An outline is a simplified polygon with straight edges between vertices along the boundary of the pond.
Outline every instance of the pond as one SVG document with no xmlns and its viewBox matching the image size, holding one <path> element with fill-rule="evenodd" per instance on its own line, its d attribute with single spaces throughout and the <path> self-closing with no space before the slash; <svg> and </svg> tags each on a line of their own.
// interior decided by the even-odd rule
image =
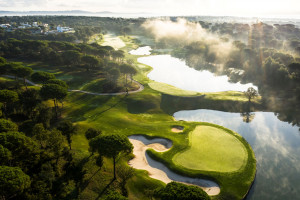
<svg viewBox="0 0 300 200">
<path fill-rule="evenodd" d="M 139 47 L 138 49 L 129 51 L 130 54 L 133 55 L 149 55 L 151 54 L 151 50 L 152 50 L 150 46 L 145 46 L 143 47 Z"/>
<path fill-rule="evenodd" d="M 151 56 L 138 58 L 138 62 L 151 66 L 153 69 L 148 75 L 149 79 L 159 82 L 165 83 L 176 87 L 185 90 L 200 92 L 210 92 L 233 91 L 246 91 L 249 87 L 258 88 L 251 83 L 246 84 L 236 83 L 231 83 L 226 75 L 221 76 L 217 76 L 210 72 L 206 70 L 200 71 L 194 69 L 187 66 L 185 62 L 177 58 L 173 57 L 169 55 L 157 55 Z"/>
<path fill-rule="evenodd" d="M 235 131 L 243 136 L 248 142 L 254 150 L 257 161 L 257 172 L 256 179 L 247 199 L 260 200 L 266 200 L 299 199 L 300 193 L 300 140 L 300 136 L 299 127 L 293 126 L 285 122 L 280 121 L 274 113 L 268 112 L 263 112 L 243 113 L 245 114 L 216 111 L 214 110 L 198 109 L 200 110 L 180 111 L 175 113 L 174 116 L 176 120 L 192 121 L 201 121 L 208 122 L 220 125 Z"/>
</svg>

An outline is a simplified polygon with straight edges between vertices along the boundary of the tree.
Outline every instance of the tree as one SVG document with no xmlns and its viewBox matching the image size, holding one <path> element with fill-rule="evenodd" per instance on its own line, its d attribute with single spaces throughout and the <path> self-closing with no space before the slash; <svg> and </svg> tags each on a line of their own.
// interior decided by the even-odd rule
<svg viewBox="0 0 300 200">
<path fill-rule="evenodd" d="M 133 79 L 132 80 L 132 76 L 136 74 L 137 72 L 136 68 L 135 68 L 132 66 L 131 65 L 128 69 L 128 73 L 130 74 L 131 83 Z"/>
<path fill-rule="evenodd" d="M 119 61 L 117 62 L 121 62 L 123 60 L 121 59 L 125 57 L 124 52 L 125 51 L 119 50 L 115 51 L 114 50 L 111 54 L 114 60 Z"/>
<path fill-rule="evenodd" d="M 114 190 L 109 190 L 111 191 L 108 191 L 106 195 L 101 199 L 106 200 L 127 200 L 129 199 L 125 197 L 121 195 L 121 194 Z"/>
<path fill-rule="evenodd" d="M 4 119 L 0 119 L 0 133 L 3 132 L 13 131 L 17 131 L 18 130 L 18 126 L 14 123 L 12 121 Z"/>
<path fill-rule="evenodd" d="M 85 137 L 89 140 L 94 138 L 100 135 L 101 133 L 101 131 L 99 130 L 97 130 L 93 128 L 89 128 L 85 133 Z"/>
<path fill-rule="evenodd" d="M 91 68 L 95 68 L 98 65 L 100 64 L 99 58 L 98 60 L 95 56 L 87 55 L 85 55 L 84 57 L 83 55 L 81 59 L 84 64 L 85 62 L 86 69 L 88 72 Z"/>
<path fill-rule="evenodd" d="M 31 77 L 32 81 L 36 83 L 40 83 L 44 84 L 45 83 L 49 80 L 51 79 L 55 79 L 55 75 L 47 72 L 36 72 L 32 74 Z"/>
<path fill-rule="evenodd" d="M 58 117 L 58 100 L 62 101 L 67 95 L 67 90 L 66 88 L 56 84 L 44 84 L 40 91 L 41 97 L 46 100 L 51 99 L 53 99 L 54 103 L 56 118 Z"/>
<path fill-rule="evenodd" d="M 3 113 L 6 118 L 7 113 L 7 109 L 8 105 L 9 105 L 17 101 L 18 101 L 18 94 L 14 91 L 8 90 L 4 89 L 6 90 L 0 90 L 0 102 L 3 103 L 2 110 Z"/>
<path fill-rule="evenodd" d="M 122 64 L 120 67 L 120 72 L 124 74 L 125 76 L 125 85 L 127 85 L 127 74 L 130 74 L 131 66 L 127 64 Z"/>
<path fill-rule="evenodd" d="M 73 125 L 71 121 L 67 120 L 62 122 L 58 125 L 57 129 L 62 132 L 62 133 L 66 138 L 68 142 L 70 149 L 71 151 L 71 146 L 72 140 L 71 138 L 75 131 L 76 131 L 76 127 L 74 126 Z"/>
<path fill-rule="evenodd" d="M 157 197 L 163 200 L 192 200 L 190 199 L 197 200 L 209 200 L 210 198 L 207 193 L 203 191 L 200 187 L 194 186 L 186 185 L 182 183 L 174 182 L 170 182 L 172 183 L 168 183 L 166 187 L 155 192 L 155 197 Z"/>
<path fill-rule="evenodd" d="M 57 79 L 51 79 L 47 81 L 46 84 L 56 84 L 66 88 L 68 88 L 68 86 L 65 81 L 64 81 Z"/>
<path fill-rule="evenodd" d="M 64 63 L 69 66 L 74 64 L 78 64 L 80 62 L 81 58 L 81 53 L 79 51 L 73 50 L 70 50 L 63 52 L 62 57 Z"/>
<path fill-rule="evenodd" d="M 23 81 L 26 88 L 27 90 L 26 78 L 30 76 L 31 75 L 33 71 L 32 68 L 28 67 L 20 66 L 16 68 L 16 75 L 19 77 L 23 78 Z"/>
<path fill-rule="evenodd" d="M 33 88 L 26 89 L 28 90 L 23 91 L 19 94 L 20 102 L 23 108 L 25 115 L 26 113 L 28 117 L 32 118 L 33 116 L 33 110 L 40 104 L 41 100 L 39 96 L 39 92 L 37 89 Z"/>
<path fill-rule="evenodd" d="M 39 153 L 39 148 L 35 141 L 29 137 L 25 136 L 23 133 L 17 132 L 8 132 L 4 133 L 0 133 L 0 144 L 4 147 L 11 151 L 12 155 L 12 160 L 13 164 L 20 166 L 23 169 L 32 168 L 38 162 L 40 151 Z"/>
<path fill-rule="evenodd" d="M 53 129 L 50 134 L 47 140 L 47 147 L 53 155 L 56 160 L 56 164 L 58 163 L 59 159 L 63 153 L 63 152 L 65 145 L 65 139 L 64 137 L 59 130 L 55 129 Z"/>
<path fill-rule="evenodd" d="M 128 27 L 123 27 L 121 31 L 121 33 L 122 33 L 124 37 L 129 34 L 131 33 L 131 29 Z"/>
<path fill-rule="evenodd" d="M 89 143 L 92 148 L 97 150 L 99 154 L 113 159 L 114 171 L 114 175 L 113 180 L 117 179 L 116 178 L 116 159 L 121 153 L 125 153 L 127 154 L 132 152 L 133 147 L 129 140 L 126 136 L 122 135 L 108 135 L 102 136 L 100 135 L 93 139 Z"/>
<path fill-rule="evenodd" d="M 114 68 L 108 71 L 108 72 L 111 77 L 111 78 L 116 85 L 116 82 L 120 76 L 120 71 L 118 69 Z"/>
<path fill-rule="evenodd" d="M 0 57 L 0 64 L 2 64 L 6 63 L 6 59 L 2 57 Z"/>
<path fill-rule="evenodd" d="M 251 102 L 251 99 L 256 98 L 254 97 L 258 96 L 258 92 L 252 87 L 249 87 L 245 93 L 244 91 L 245 96 L 247 97 L 249 102 Z"/>
<path fill-rule="evenodd" d="M 10 160 L 12 160 L 12 155 L 11 150 L 10 152 L 7 148 L 3 147 L 0 143 L 0 165 L 9 165 Z"/>
<path fill-rule="evenodd" d="M 47 141 L 50 136 L 49 130 L 48 132 L 44 127 L 42 123 L 38 123 L 37 125 L 36 123 L 32 129 L 32 132 L 33 138 L 39 142 L 41 148 L 45 148 L 47 144 Z"/>
<path fill-rule="evenodd" d="M 31 183 L 30 178 L 28 175 L 23 172 L 20 168 L 16 167 L 0 166 L 0 195 L 1 199 L 9 199 L 14 197 L 22 193 L 25 189 L 29 188 Z"/>
</svg>

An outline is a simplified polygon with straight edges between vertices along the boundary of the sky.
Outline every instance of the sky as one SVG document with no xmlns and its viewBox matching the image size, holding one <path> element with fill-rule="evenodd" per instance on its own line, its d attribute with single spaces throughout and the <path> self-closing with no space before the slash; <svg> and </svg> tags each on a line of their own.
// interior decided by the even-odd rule
<svg viewBox="0 0 300 200">
<path fill-rule="evenodd" d="M 127 13 L 144 13 L 164 15 L 205 15 L 228 16 L 300 16 L 300 0 L 0 0 L 0 10 L 13 11 L 50 11 L 73 10 L 82 10 L 96 12 L 105 11 Z"/>
</svg>

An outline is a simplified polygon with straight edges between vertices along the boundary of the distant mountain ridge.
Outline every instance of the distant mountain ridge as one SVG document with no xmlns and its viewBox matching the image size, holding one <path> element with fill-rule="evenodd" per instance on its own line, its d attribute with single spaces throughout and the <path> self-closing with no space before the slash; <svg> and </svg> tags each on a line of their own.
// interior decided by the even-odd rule
<svg viewBox="0 0 300 200">
<path fill-rule="evenodd" d="M 50 15 L 61 15 L 59 14 L 66 15 L 68 14 L 73 15 L 83 14 L 85 15 L 89 14 L 93 15 L 106 14 L 149 14 L 147 13 L 119 13 L 107 11 L 93 12 L 81 10 L 75 10 L 57 11 L 8 11 L 0 10 L 0 15 L 6 15 L 4 14 L 13 15 Z"/>
</svg>

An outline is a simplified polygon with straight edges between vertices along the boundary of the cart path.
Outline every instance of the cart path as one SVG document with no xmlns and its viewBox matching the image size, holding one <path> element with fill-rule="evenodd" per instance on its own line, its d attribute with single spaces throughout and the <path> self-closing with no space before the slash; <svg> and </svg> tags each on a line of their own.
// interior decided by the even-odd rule
<svg viewBox="0 0 300 200">
<path fill-rule="evenodd" d="M 144 90 L 144 86 L 140 83 L 138 81 L 132 80 L 134 82 L 138 84 L 139 85 L 139 89 L 134 91 L 123 92 L 111 93 L 96 93 L 87 91 L 79 90 L 67 90 L 70 92 L 74 92 L 87 94 L 101 96 L 107 96 L 111 95 L 111 96 L 131 94 L 140 92 Z M 31 85 L 41 87 L 41 85 L 35 83 L 29 80 L 25 79 L 26 83 L 30 84 Z M 3 77 L 14 79 L 15 79 L 15 76 L 9 75 L 3 75 Z M 19 80 L 23 80 L 23 78 L 18 78 Z"/>
</svg>

